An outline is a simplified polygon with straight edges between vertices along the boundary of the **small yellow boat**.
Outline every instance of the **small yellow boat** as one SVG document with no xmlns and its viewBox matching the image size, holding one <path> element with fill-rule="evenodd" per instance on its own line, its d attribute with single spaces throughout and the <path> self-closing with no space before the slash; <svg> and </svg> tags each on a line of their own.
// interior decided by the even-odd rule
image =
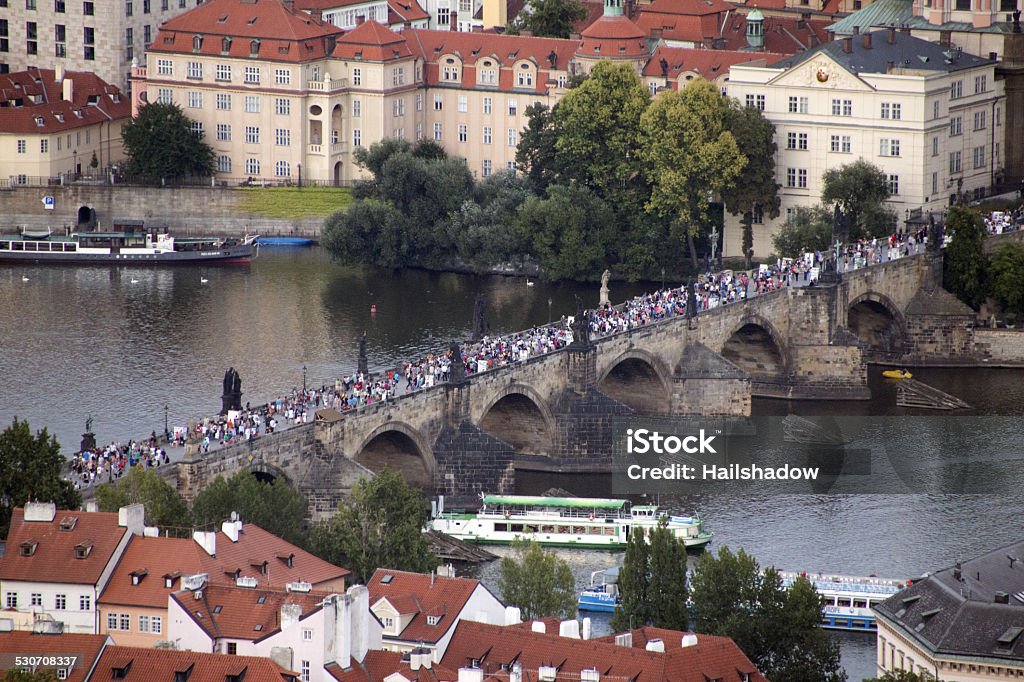
<svg viewBox="0 0 1024 682">
<path fill-rule="evenodd" d="M 883 377 L 900 380 L 903 379 L 908 379 L 912 378 L 912 373 L 905 369 L 896 369 L 892 370 L 886 370 L 882 372 Z"/>
</svg>

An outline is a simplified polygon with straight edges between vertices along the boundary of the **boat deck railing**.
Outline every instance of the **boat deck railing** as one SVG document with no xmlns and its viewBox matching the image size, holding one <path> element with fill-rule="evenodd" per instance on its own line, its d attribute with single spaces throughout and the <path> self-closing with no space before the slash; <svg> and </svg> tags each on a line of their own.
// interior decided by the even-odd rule
<svg viewBox="0 0 1024 682">
<path fill-rule="evenodd" d="M 599 519 L 632 520 L 632 516 L 618 512 L 609 512 L 605 510 L 569 509 L 562 510 L 489 507 L 483 507 L 479 512 L 481 516 L 496 517 L 525 517 L 558 519 L 563 518 L 584 519 L 595 520 Z"/>
<path fill-rule="evenodd" d="M 887 595 L 895 594 L 905 587 L 905 583 L 898 580 L 881 578 L 846 576 L 816 575 L 805 575 L 797 573 L 779 572 L 785 584 L 790 584 L 799 577 L 804 577 L 808 579 L 818 592 L 842 592 Z"/>
</svg>

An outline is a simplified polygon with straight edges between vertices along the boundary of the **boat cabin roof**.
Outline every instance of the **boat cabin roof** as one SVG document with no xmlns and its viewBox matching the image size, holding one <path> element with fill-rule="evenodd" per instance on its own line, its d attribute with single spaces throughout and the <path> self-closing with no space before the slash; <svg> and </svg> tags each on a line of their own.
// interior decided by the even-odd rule
<svg viewBox="0 0 1024 682">
<path fill-rule="evenodd" d="M 600 498 L 572 498 L 533 496 L 501 495 L 485 495 L 483 499 L 483 504 L 491 506 L 518 506 L 541 507 L 588 508 L 615 509 L 622 509 L 628 504 L 628 500 Z"/>
</svg>

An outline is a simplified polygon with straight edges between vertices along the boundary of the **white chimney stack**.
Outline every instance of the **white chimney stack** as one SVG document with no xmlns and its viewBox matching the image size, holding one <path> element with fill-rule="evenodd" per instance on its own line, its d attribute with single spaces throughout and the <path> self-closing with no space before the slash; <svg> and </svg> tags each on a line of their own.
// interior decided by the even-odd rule
<svg viewBox="0 0 1024 682">
<path fill-rule="evenodd" d="M 237 543 L 239 539 L 242 524 L 241 520 L 233 519 L 222 523 L 222 532 L 230 539 L 232 543 Z M 232 517 L 236 516 L 233 512 Z"/>
<path fill-rule="evenodd" d="M 73 102 L 74 88 L 74 83 L 72 77 L 65 77 L 62 82 L 62 99 L 68 102 Z"/>
<path fill-rule="evenodd" d="M 510 606 L 505 607 L 505 619 L 504 623 L 506 626 L 513 625 L 521 624 L 521 611 L 518 607 Z"/>
<path fill-rule="evenodd" d="M 211 556 L 216 556 L 216 533 L 212 531 L 205 532 L 203 531 L 196 531 L 192 533 L 194 541 L 201 546 L 206 553 Z"/>
<path fill-rule="evenodd" d="M 56 505 L 51 502 L 27 502 L 24 507 L 23 517 L 25 522 L 52 522 L 56 514 Z"/>
<path fill-rule="evenodd" d="M 694 646 L 696 646 L 698 642 L 698 638 L 696 634 L 692 633 L 687 633 L 682 637 L 681 644 L 683 648 Z"/>
<path fill-rule="evenodd" d="M 664 641 L 660 639 L 652 639 L 647 642 L 646 647 L 646 651 L 660 653 L 664 653 L 665 651 Z"/>
<path fill-rule="evenodd" d="M 63 81 L 65 77 L 64 65 L 58 64 L 55 69 L 55 82 L 59 84 Z"/>
<path fill-rule="evenodd" d="M 576 619 L 559 622 L 559 636 L 562 637 L 576 639 L 580 639 L 579 627 L 579 623 Z"/>
<path fill-rule="evenodd" d="M 546 624 L 542 621 L 532 621 L 531 628 L 532 632 L 543 634 L 546 634 Z"/>
<path fill-rule="evenodd" d="M 118 526 L 127 528 L 129 532 L 135 535 L 143 535 L 145 527 L 145 509 L 144 505 L 140 503 L 129 505 L 118 509 Z M 71 80 L 64 80 L 66 85 Z"/>
<path fill-rule="evenodd" d="M 592 634 L 592 623 L 590 617 L 585 617 L 582 622 L 582 639 L 587 640 L 591 639 Z"/>
</svg>

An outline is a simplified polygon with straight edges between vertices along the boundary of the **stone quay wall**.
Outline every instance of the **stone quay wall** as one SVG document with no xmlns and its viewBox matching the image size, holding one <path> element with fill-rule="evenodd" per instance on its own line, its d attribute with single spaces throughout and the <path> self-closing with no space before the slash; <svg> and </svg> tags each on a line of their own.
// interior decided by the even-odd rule
<svg viewBox="0 0 1024 682">
<path fill-rule="evenodd" d="M 976 328 L 974 332 L 974 345 L 977 356 L 982 360 L 982 364 L 990 366 L 1005 365 L 1020 366 L 1024 365 L 1024 329 L 1004 329 Z"/>
</svg>

